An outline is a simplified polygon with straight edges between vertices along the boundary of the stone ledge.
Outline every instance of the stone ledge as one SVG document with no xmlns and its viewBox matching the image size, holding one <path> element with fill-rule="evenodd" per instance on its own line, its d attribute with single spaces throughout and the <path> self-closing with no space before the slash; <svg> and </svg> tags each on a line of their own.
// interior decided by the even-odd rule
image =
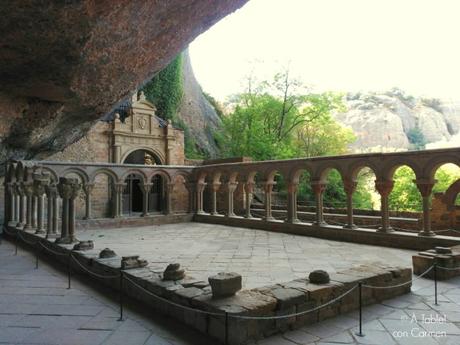
<svg viewBox="0 0 460 345">
<path fill-rule="evenodd" d="M 320 285 L 312 284 L 305 278 L 255 289 L 239 291 L 235 296 L 217 299 L 213 298 L 210 288 L 204 282 L 195 280 L 190 277 L 176 281 L 164 281 L 159 273 L 148 267 L 126 270 L 122 273 L 135 284 L 125 279 L 123 283 L 123 293 L 146 304 L 158 311 L 174 318 L 222 342 L 225 338 L 225 312 L 230 314 L 228 326 L 229 334 L 229 344 L 234 345 L 244 344 L 251 340 L 260 339 L 274 334 L 317 322 L 358 308 L 358 290 L 353 291 L 334 304 L 307 314 L 280 319 L 261 320 L 232 318 L 236 315 L 253 316 L 276 316 L 287 315 L 309 310 L 324 304 L 341 295 L 361 282 L 365 284 L 381 286 L 390 286 L 410 281 L 412 277 L 411 268 L 389 266 L 381 263 L 368 263 L 333 274 L 329 283 Z M 119 281 L 121 258 L 99 259 L 95 250 L 73 251 L 73 254 L 85 268 L 95 273 L 113 277 L 104 279 L 92 276 L 97 281 L 114 289 L 119 289 Z M 365 305 L 410 292 L 410 283 L 403 287 L 384 289 L 363 289 L 363 301 Z M 62 245 L 51 242 L 38 235 L 21 231 L 22 236 L 29 242 L 34 242 L 40 239 L 47 242 L 47 247 L 56 252 L 68 255 L 58 256 L 50 252 L 45 253 L 57 261 L 67 265 L 72 245 Z M 186 307 L 214 313 L 222 313 L 222 316 L 199 313 L 184 309 L 150 295 L 146 290 L 162 298 Z M 89 274 L 73 261 L 71 271 Z M 37 249 L 42 247 L 36 244 Z M 145 291 L 135 285 L 141 286 Z"/>
<path fill-rule="evenodd" d="M 235 227 L 240 227 L 265 230 L 269 231 L 286 233 L 304 236 L 308 236 L 339 241 L 375 245 L 394 248 L 399 248 L 417 250 L 426 250 L 436 246 L 447 247 L 460 245 L 460 238 L 456 237 L 442 236 L 424 237 L 415 233 L 401 232 L 396 231 L 388 233 L 383 233 L 373 230 L 360 228 L 352 230 L 333 225 L 321 226 L 305 223 L 300 223 L 292 224 L 281 221 L 267 221 L 257 218 L 248 219 L 241 217 L 219 217 L 203 214 L 194 216 L 193 221 L 198 222 L 225 225 Z"/>
</svg>

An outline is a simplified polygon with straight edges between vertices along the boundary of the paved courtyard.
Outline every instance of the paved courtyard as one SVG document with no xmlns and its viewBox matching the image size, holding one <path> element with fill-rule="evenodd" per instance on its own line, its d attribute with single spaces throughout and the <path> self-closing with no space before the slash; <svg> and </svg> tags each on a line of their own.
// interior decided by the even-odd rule
<svg viewBox="0 0 460 345">
<path fill-rule="evenodd" d="M 77 233 L 79 240 L 94 240 L 95 248 L 99 250 L 108 247 L 114 250 L 119 255 L 132 255 L 137 254 L 149 261 L 151 266 L 161 272 L 169 263 L 178 262 L 192 277 L 207 281 L 208 276 L 221 271 L 233 271 L 242 274 L 244 288 L 258 287 L 279 282 L 284 282 L 307 276 L 312 270 L 323 269 L 329 272 L 339 271 L 364 262 L 373 262 L 377 261 L 410 267 L 412 251 L 333 241 L 309 237 L 218 225 L 197 223 L 183 223 L 157 226 L 106 230 L 88 230 Z"/>
</svg>

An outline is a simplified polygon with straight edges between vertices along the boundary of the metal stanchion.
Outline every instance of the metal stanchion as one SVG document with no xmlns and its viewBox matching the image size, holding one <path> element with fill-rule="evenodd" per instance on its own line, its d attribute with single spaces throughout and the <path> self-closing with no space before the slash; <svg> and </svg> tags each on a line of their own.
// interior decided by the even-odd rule
<svg viewBox="0 0 460 345">
<path fill-rule="evenodd" d="M 39 262 L 38 262 L 39 260 L 38 255 L 39 247 L 37 247 L 35 253 L 35 269 L 38 269 Z"/>
<path fill-rule="evenodd" d="M 71 263 L 72 257 L 72 253 L 70 250 L 68 260 L 68 289 L 71 289 Z"/>
<path fill-rule="evenodd" d="M 120 267 L 119 289 L 119 298 L 120 316 L 118 320 L 119 321 L 123 321 L 123 272 Z"/>
<path fill-rule="evenodd" d="M 18 251 L 18 232 L 19 230 L 16 231 L 15 240 L 15 254 L 13 255 L 17 255 Z"/>
<path fill-rule="evenodd" d="M 226 345 L 230 344 L 228 343 L 229 333 L 228 320 L 229 320 L 228 316 L 228 312 L 225 312 L 225 345 Z"/>
<path fill-rule="evenodd" d="M 434 281 L 435 297 L 435 305 L 438 305 L 437 290 L 437 263 L 435 260 L 434 267 Z"/>
<path fill-rule="evenodd" d="M 364 335 L 362 331 L 362 282 L 359 282 L 358 284 L 359 302 L 359 331 L 355 334 L 358 336 L 363 337 Z"/>
</svg>

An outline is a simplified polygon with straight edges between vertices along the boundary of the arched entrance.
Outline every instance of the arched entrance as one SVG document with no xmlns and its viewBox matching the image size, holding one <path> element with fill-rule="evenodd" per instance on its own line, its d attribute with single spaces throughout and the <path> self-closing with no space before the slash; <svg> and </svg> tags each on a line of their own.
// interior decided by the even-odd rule
<svg viewBox="0 0 460 345">
<path fill-rule="evenodd" d="M 123 164 L 131 164 L 152 165 L 161 165 L 162 163 L 161 159 L 154 153 L 150 151 L 143 149 L 140 149 L 133 151 L 127 155 L 128 156 L 124 159 Z"/>
<path fill-rule="evenodd" d="M 165 203 L 164 196 L 164 178 L 160 175 L 156 175 L 152 177 L 151 181 L 147 181 L 150 185 L 148 192 L 147 198 L 144 197 L 144 193 L 141 176 L 137 174 L 131 174 L 124 180 L 126 186 L 123 191 L 123 214 L 128 215 L 139 215 L 149 213 L 156 213 L 161 212 L 165 209 L 164 204 Z M 144 149 L 140 149 L 132 152 L 124 159 L 123 164 L 154 165 L 161 164 L 160 158 L 152 152 Z M 144 202 L 148 203 L 144 209 Z"/>
</svg>

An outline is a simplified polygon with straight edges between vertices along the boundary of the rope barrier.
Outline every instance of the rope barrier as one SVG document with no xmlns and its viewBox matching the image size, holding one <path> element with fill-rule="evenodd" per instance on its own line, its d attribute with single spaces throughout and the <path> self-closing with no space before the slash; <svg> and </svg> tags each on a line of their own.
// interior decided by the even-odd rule
<svg viewBox="0 0 460 345">
<path fill-rule="evenodd" d="M 52 250 L 44 245 L 42 242 L 42 241 L 37 242 L 45 249 L 50 252 L 54 254 L 54 255 L 63 256 L 68 256 L 68 254 L 66 253 L 59 253 L 53 250 Z"/>
<path fill-rule="evenodd" d="M 379 286 L 367 285 L 363 284 L 362 286 L 367 288 L 378 289 L 384 289 L 401 287 L 418 280 L 419 279 L 420 279 L 434 268 L 434 265 L 432 265 L 424 272 L 417 277 L 410 280 L 406 282 L 399 284 L 391 286 Z"/>
<path fill-rule="evenodd" d="M 35 242 L 32 242 L 28 241 L 22 236 L 21 231 L 18 231 L 17 233 L 18 237 L 22 239 L 22 241 L 23 241 L 27 244 L 33 246 L 40 242 L 41 241 L 40 239 Z"/>
<path fill-rule="evenodd" d="M 121 277 L 117 274 L 118 275 L 111 275 L 109 276 L 105 275 L 101 275 L 93 272 L 89 270 L 80 263 L 71 253 L 70 256 L 81 268 L 90 274 L 96 277 L 103 279 L 112 279 Z"/>
<path fill-rule="evenodd" d="M 440 269 L 441 269 L 449 271 L 455 271 L 460 270 L 460 266 L 458 267 L 449 268 L 447 267 L 443 267 L 438 265 L 437 268 Z"/>
</svg>

